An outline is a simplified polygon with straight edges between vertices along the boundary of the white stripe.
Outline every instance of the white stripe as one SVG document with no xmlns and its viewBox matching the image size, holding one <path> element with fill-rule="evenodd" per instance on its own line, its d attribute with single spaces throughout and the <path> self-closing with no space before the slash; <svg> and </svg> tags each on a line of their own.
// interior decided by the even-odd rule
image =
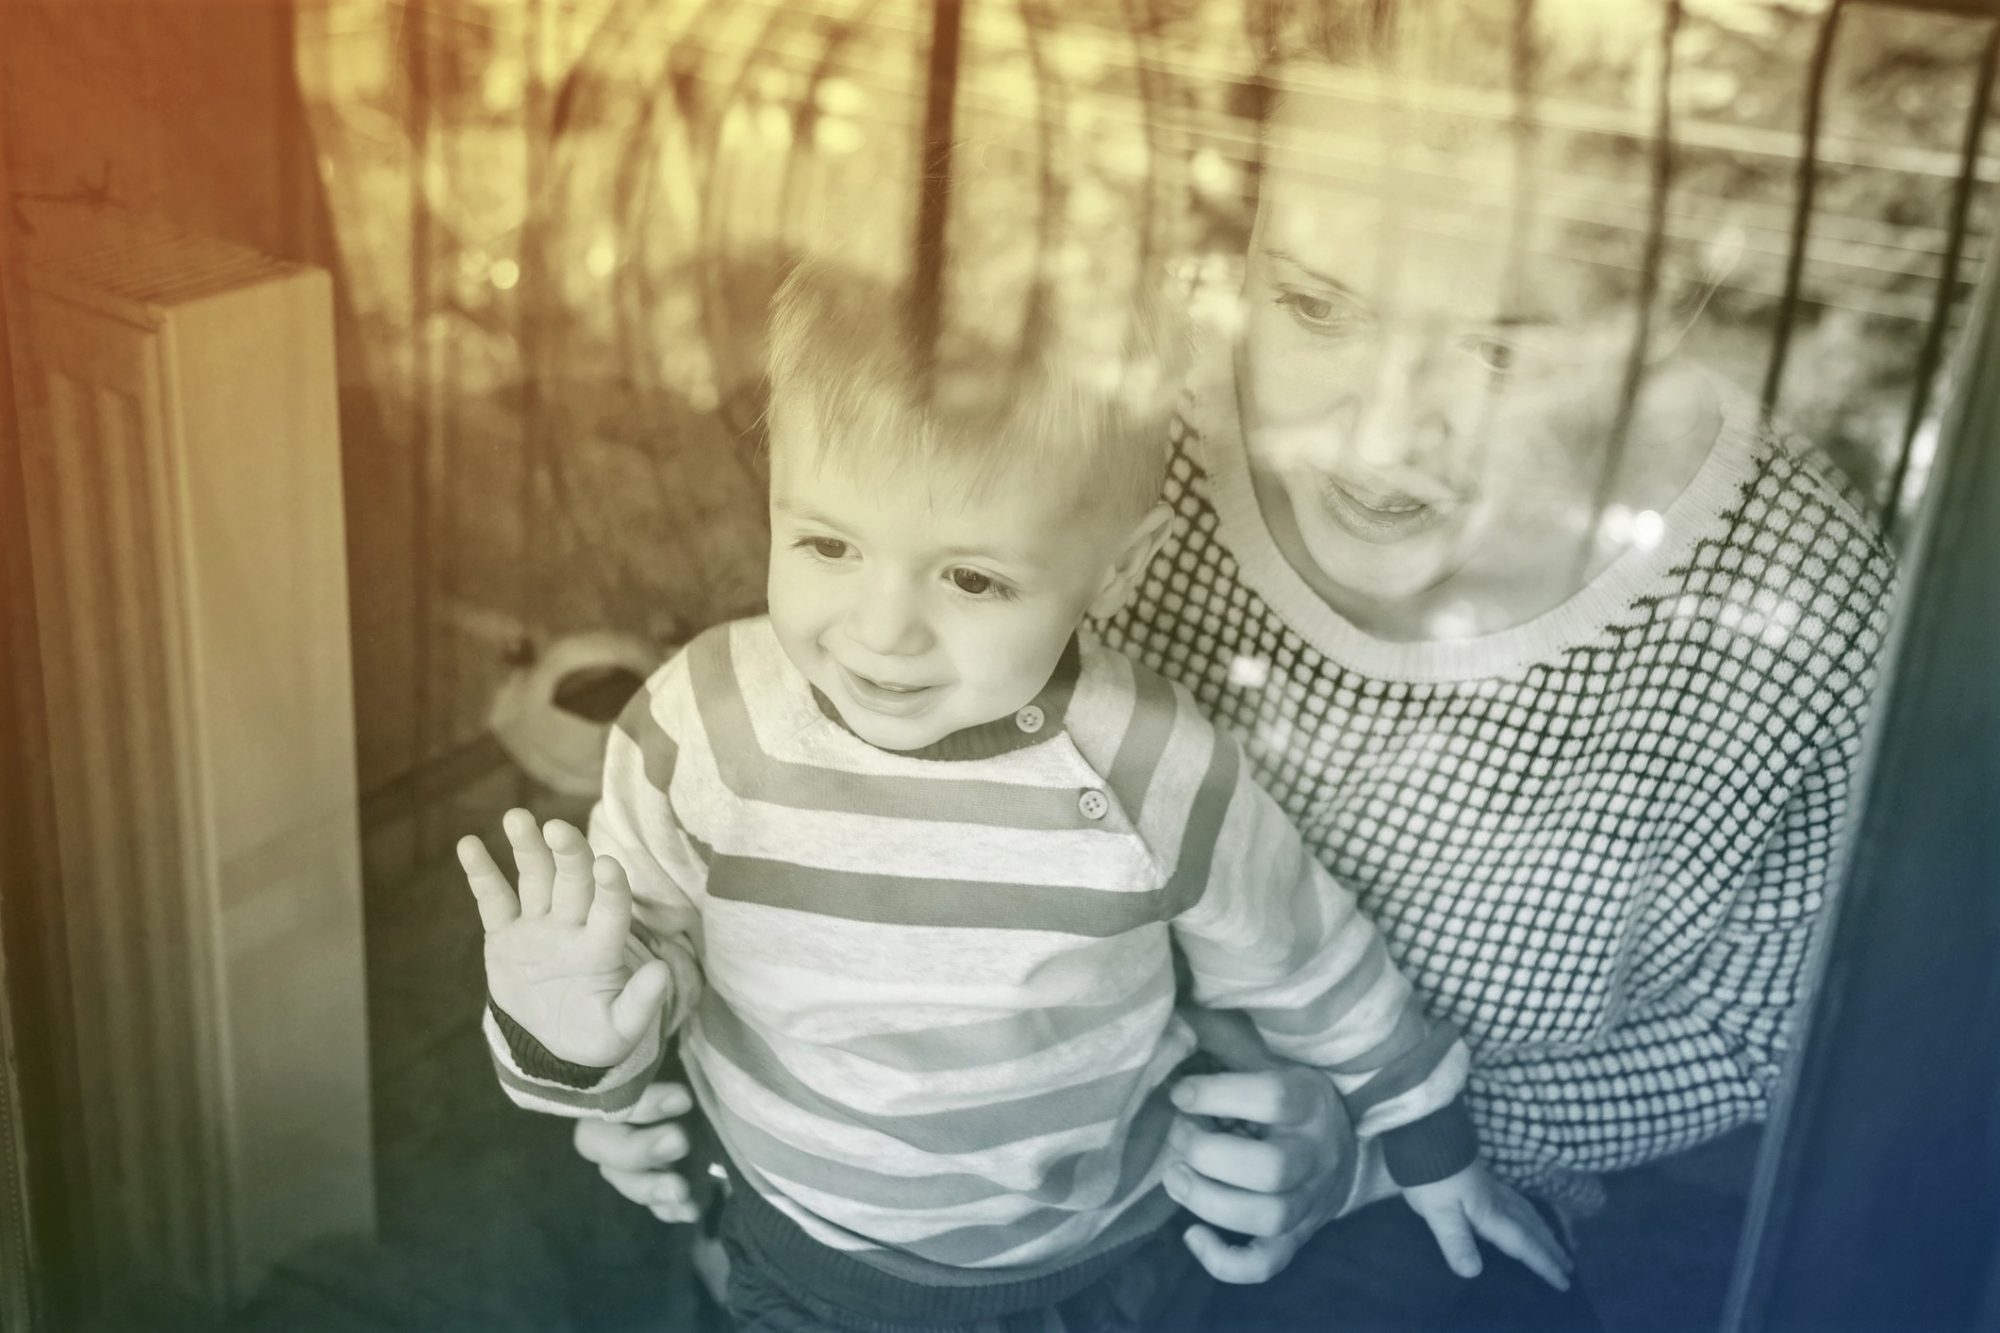
<svg viewBox="0 0 2000 1333">
<path fill-rule="evenodd" d="M 1447 1105 L 1463 1086 L 1470 1067 L 1469 1052 L 1463 1043 L 1457 1043 L 1421 1084 L 1371 1108 L 1360 1117 L 1356 1127 L 1357 1133 L 1373 1135 L 1415 1121 Z"/>
<path fill-rule="evenodd" d="M 771 1020 L 805 1038 L 824 1032 L 896 1030 L 987 1018 L 1028 1005 L 1101 1003 L 1129 993 L 1159 966 L 1166 944 L 1166 927 L 1157 924 L 1108 938 L 1083 941 L 1063 933 L 882 925 L 722 900 L 710 901 L 704 917 L 705 961 L 710 971 L 729 978 L 729 993 L 749 996 Z"/>
<path fill-rule="evenodd" d="M 1100 1148 L 1115 1153 L 1108 1143 L 1123 1116 L 1082 1125 L 1071 1125 L 990 1149 L 952 1154 L 931 1153 L 914 1147 L 886 1133 L 827 1119 L 776 1097 L 700 1037 L 698 1020 L 684 1051 L 690 1062 L 697 1062 L 716 1095 L 737 1117 L 802 1151 L 882 1174 L 918 1177 L 949 1173 L 971 1174 L 1013 1190 L 1028 1191 L 1037 1188 L 1053 1162 L 1078 1152 Z"/>
</svg>

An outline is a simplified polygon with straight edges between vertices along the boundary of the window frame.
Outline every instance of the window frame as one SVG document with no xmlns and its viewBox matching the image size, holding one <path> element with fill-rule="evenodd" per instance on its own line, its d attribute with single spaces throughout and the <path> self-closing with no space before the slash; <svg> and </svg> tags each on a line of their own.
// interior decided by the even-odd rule
<svg viewBox="0 0 2000 1333">
<path fill-rule="evenodd" d="M 1760 1157 L 1724 1324 L 1726 1330 L 2000 1326 L 2000 1043 L 1989 1039 L 2000 1027 L 2000 522 L 2000 238 L 1995 238 L 1958 357 L 1958 372 L 1908 553 L 1870 730 L 1864 794 L 1855 811 L 1835 908 L 1822 936 L 1815 989 Z"/>
</svg>

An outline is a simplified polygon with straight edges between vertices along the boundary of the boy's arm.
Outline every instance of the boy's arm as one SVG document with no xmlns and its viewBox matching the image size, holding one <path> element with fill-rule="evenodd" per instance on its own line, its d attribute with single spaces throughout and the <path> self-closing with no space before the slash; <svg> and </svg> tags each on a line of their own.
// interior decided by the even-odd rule
<svg viewBox="0 0 2000 1333">
<path fill-rule="evenodd" d="M 1324 1071 L 1362 1134 L 1375 1134 L 1388 1174 L 1432 1232 L 1451 1270 L 1467 1278 L 1480 1272 L 1479 1238 L 1523 1263 L 1557 1289 L 1567 1288 L 1570 1258 L 1528 1200 L 1498 1181 L 1479 1161 L 1479 1142 L 1460 1097 L 1471 1061 L 1464 1043 L 1448 1025 L 1430 1022 L 1353 896 L 1315 862 L 1282 812 L 1249 778 L 1233 741 L 1216 733 L 1206 775 L 1185 824 L 1174 879 L 1187 893 L 1200 875 L 1199 897 L 1175 922 L 1198 1004 L 1245 1011 L 1273 1051 Z M 1210 1234 L 1195 1251 L 1218 1277 L 1216 1239 Z"/>
<path fill-rule="evenodd" d="M 665 1054 L 666 1041 L 698 999 L 701 981 L 697 960 L 698 915 L 686 890 L 705 881 L 705 862 L 675 816 L 670 791 L 682 748 L 675 737 L 698 725 L 678 658 L 656 674 L 622 712 L 607 742 L 603 793 L 589 820 L 589 841 L 596 854 L 613 858 L 624 869 L 632 890 L 632 917 L 624 948 L 626 968 L 635 973 L 654 959 L 665 965 L 673 980 L 661 1021 L 649 1026 L 631 1052 L 612 1066 L 567 1061 L 550 1051 L 499 1005 L 489 1001 L 483 1025 L 503 1089 L 517 1105 L 568 1116 L 620 1119 L 629 1114 Z"/>
<path fill-rule="evenodd" d="M 1196 901 L 1175 919 L 1175 933 L 1188 962 L 1195 1001 L 1208 1007 L 1243 1010 L 1274 1053 L 1321 1069 L 1339 1091 L 1360 1135 L 1377 1137 L 1392 1179 L 1404 1187 L 1444 1179 L 1476 1160 L 1478 1144 L 1460 1097 L 1470 1061 L 1465 1045 L 1448 1025 L 1430 1021 L 1353 896 L 1313 859 L 1287 818 L 1252 780 L 1232 738 L 1213 731 L 1208 766 L 1185 822 L 1174 877 Z"/>
</svg>

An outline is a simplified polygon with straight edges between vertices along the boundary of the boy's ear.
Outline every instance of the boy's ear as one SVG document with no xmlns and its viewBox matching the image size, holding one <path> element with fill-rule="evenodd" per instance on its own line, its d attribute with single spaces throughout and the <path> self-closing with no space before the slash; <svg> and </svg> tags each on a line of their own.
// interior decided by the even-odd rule
<svg viewBox="0 0 2000 1333">
<path fill-rule="evenodd" d="M 1157 502 L 1136 521 L 1089 608 L 1090 617 L 1099 618 L 1113 615 L 1123 607 L 1143 573 L 1170 533 L 1174 517 L 1174 511 L 1163 502 Z"/>
</svg>

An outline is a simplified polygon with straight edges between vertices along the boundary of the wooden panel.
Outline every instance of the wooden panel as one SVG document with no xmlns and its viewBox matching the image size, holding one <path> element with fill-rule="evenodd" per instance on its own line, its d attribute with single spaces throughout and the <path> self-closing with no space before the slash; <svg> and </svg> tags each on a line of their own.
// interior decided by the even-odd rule
<svg viewBox="0 0 2000 1333">
<path fill-rule="evenodd" d="M 38 275 L 33 311 L 52 424 L 30 467 L 30 503 L 47 661 L 89 1167 L 108 1269 L 139 1284 L 223 1304 L 246 1296 L 277 1261 L 315 1237 L 371 1230 L 373 1211 L 352 706 L 329 281 L 316 270 L 244 263 L 240 252 L 159 282 L 158 253 L 134 246 L 135 267 L 114 258 L 67 255 Z"/>
</svg>

